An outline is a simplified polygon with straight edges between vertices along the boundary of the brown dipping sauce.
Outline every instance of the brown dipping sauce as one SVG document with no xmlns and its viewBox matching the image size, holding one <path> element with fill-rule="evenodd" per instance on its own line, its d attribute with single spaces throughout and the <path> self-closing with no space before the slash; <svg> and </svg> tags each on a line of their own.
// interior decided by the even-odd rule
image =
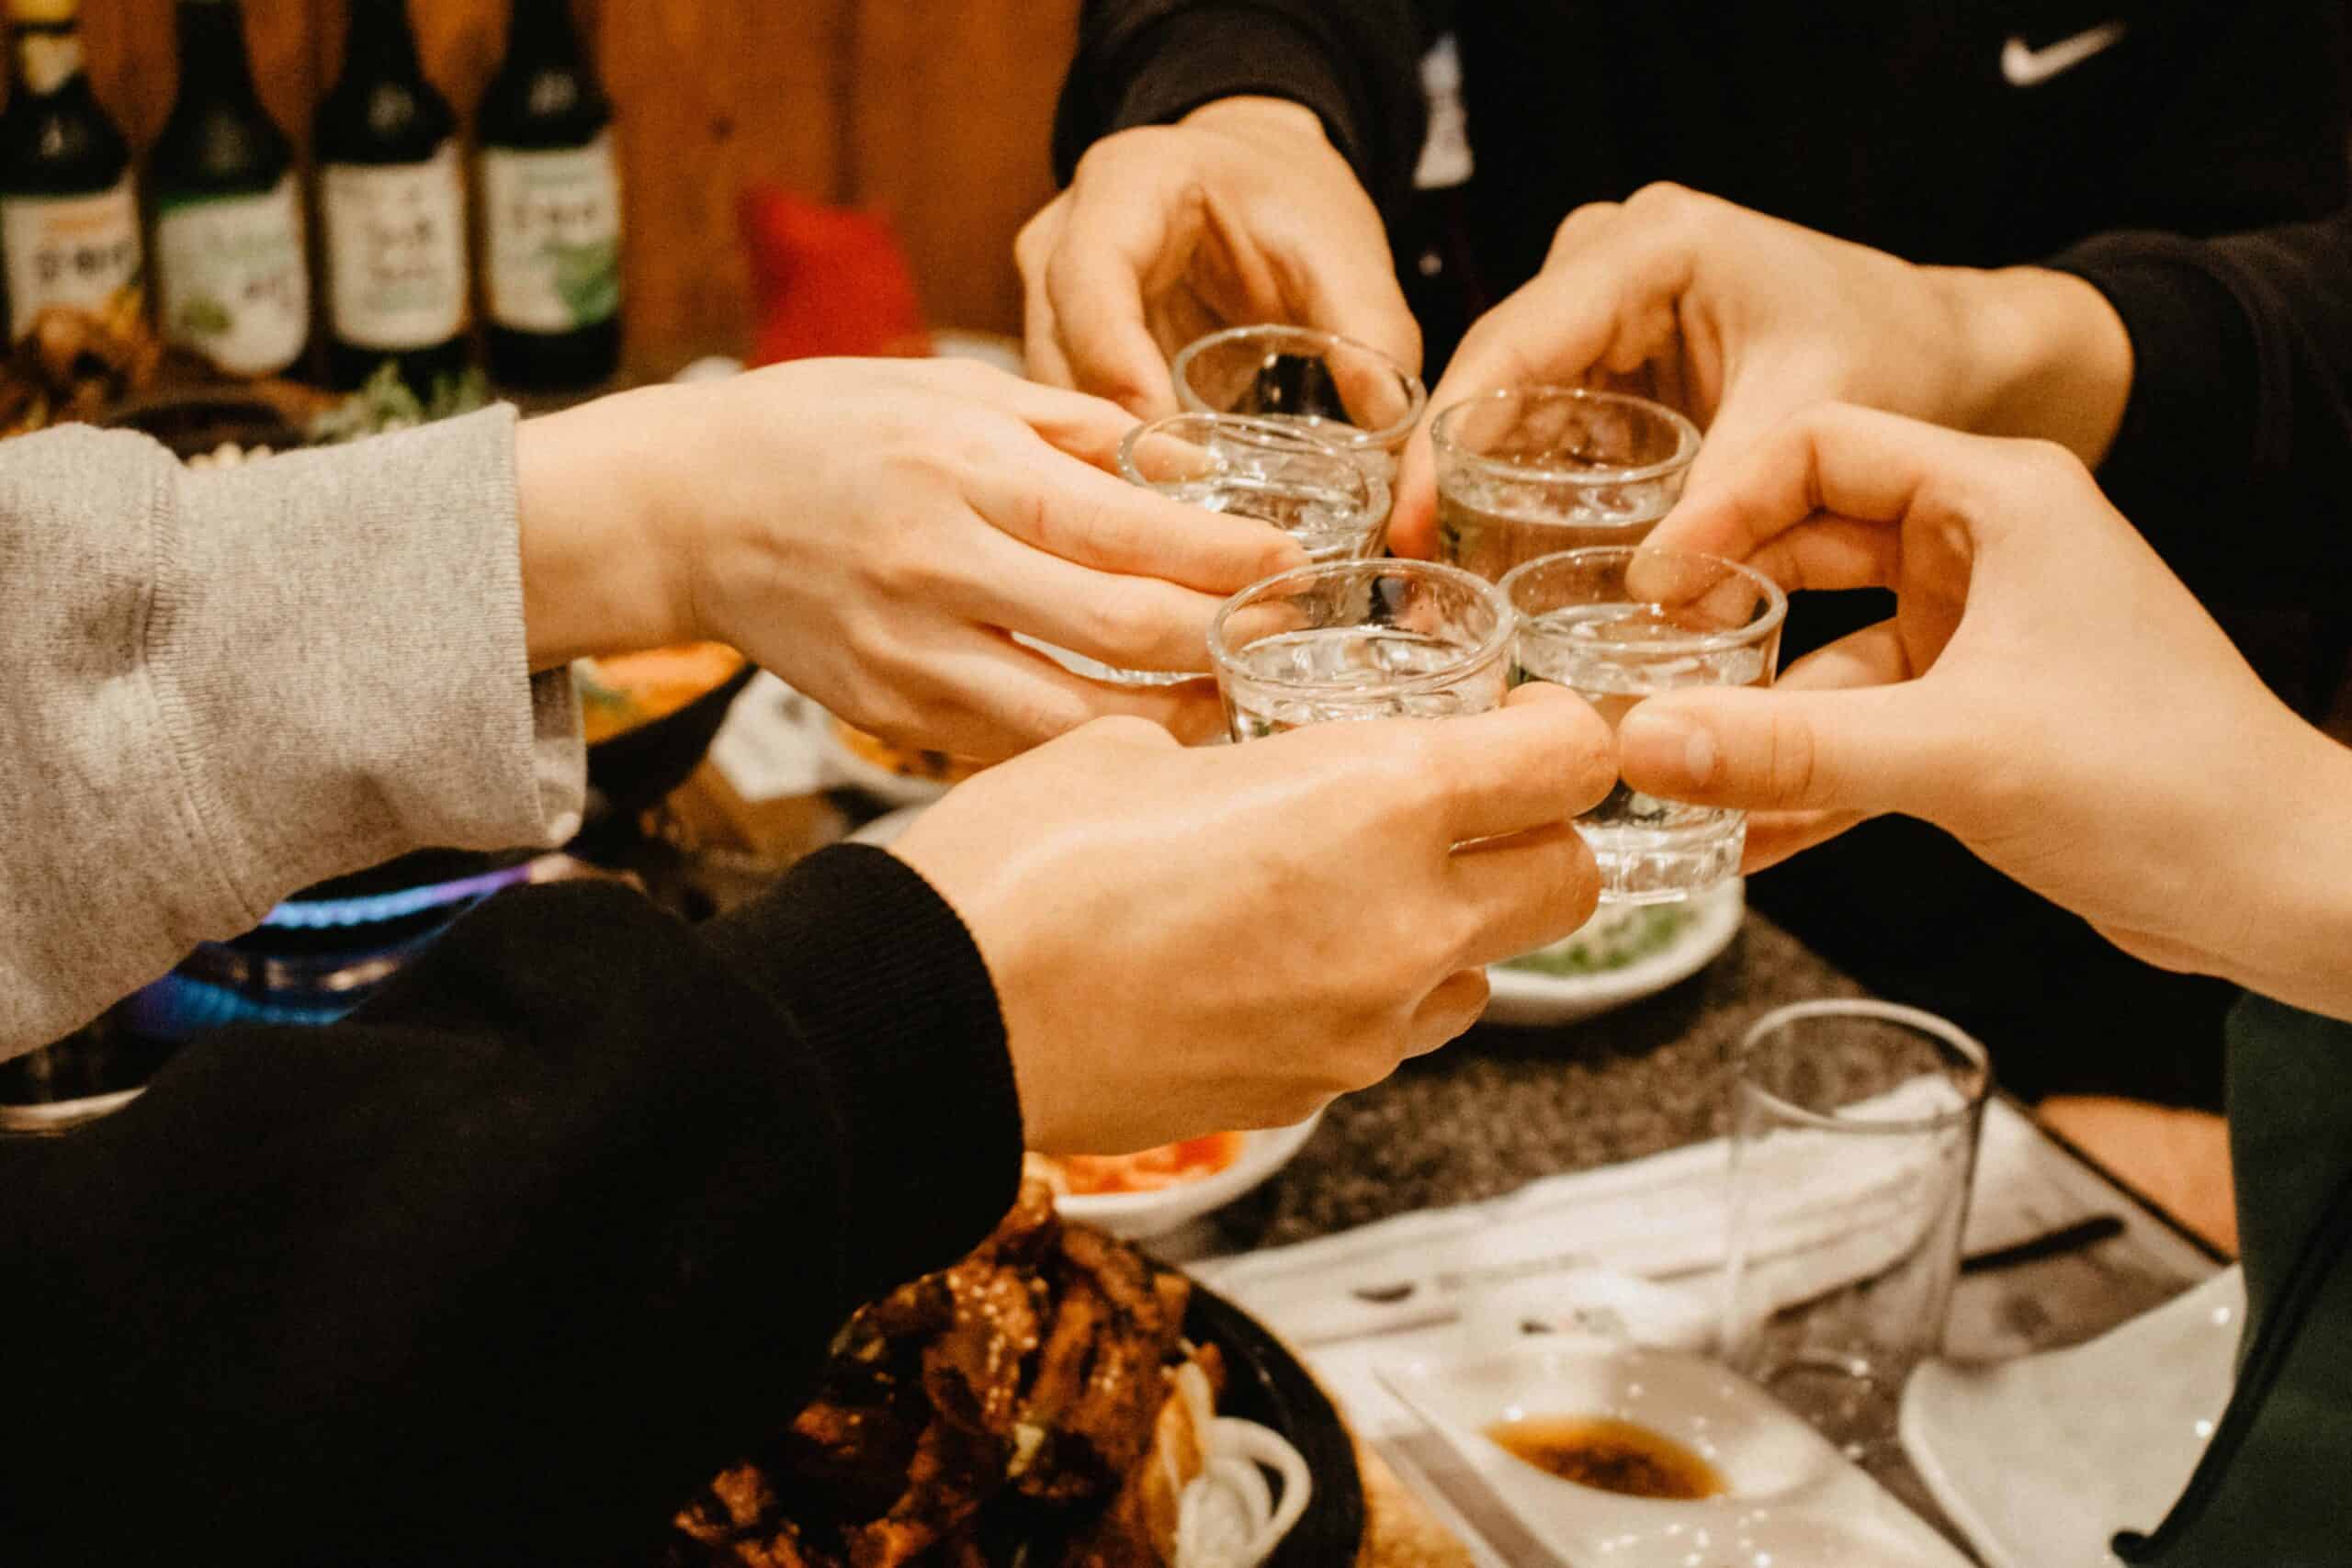
<svg viewBox="0 0 2352 1568">
<path fill-rule="evenodd" d="M 1613 1417 L 1537 1417 L 1487 1426 L 1484 1435 L 1514 1457 L 1554 1476 L 1611 1494 L 1657 1499 L 1695 1501 L 1724 1494 L 1728 1486 L 1717 1471 L 1691 1450 L 1645 1427 Z"/>
</svg>

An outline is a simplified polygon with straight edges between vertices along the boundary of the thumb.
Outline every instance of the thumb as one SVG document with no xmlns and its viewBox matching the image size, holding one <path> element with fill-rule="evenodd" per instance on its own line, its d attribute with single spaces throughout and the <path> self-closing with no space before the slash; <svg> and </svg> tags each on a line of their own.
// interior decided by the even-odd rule
<svg viewBox="0 0 2352 1568">
<path fill-rule="evenodd" d="M 1621 723 L 1618 738 L 1621 776 L 1633 787 L 1650 794 L 1702 805 L 1756 810 L 1894 811 L 1937 821 L 1954 777 L 1965 776 L 1965 767 L 1956 767 L 1950 727 L 1925 721 L 1917 682 L 1900 685 L 1844 691 L 1709 689 L 1662 694 L 1637 705 Z"/>
</svg>

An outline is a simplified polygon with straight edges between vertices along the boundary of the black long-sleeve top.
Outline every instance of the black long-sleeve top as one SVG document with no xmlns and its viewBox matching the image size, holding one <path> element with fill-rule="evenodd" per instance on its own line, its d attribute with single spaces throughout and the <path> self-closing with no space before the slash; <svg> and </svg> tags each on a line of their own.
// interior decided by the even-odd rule
<svg viewBox="0 0 2352 1568">
<path fill-rule="evenodd" d="M 912 872 L 882 852 L 851 846 L 818 854 L 747 909 L 693 931 L 607 884 L 528 889 L 491 899 L 350 1021 L 326 1030 L 234 1029 L 187 1050 L 126 1110 L 62 1139 L 0 1144 L 0 1560 L 14 1564 L 132 1562 L 588 1564 L 639 1560 L 681 1499 L 797 1408 L 838 1325 L 861 1303 L 970 1248 L 1010 1205 L 1019 1176 L 1020 1119 L 991 980 L 958 917 Z"/>
</svg>

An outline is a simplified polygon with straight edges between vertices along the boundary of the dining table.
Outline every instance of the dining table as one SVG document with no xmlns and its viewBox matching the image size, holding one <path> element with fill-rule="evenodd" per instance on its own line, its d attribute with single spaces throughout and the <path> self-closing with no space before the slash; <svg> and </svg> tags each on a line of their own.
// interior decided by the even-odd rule
<svg viewBox="0 0 2352 1568">
<path fill-rule="evenodd" d="M 1749 908 L 1724 950 L 1689 977 L 1645 998 L 1550 1028 L 1478 1026 L 1444 1048 L 1408 1062 L 1387 1080 L 1333 1100 L 1297 1155 L 1261 1185 L 1203 1220 L 1146 1245 L 1224 1292 L 1341 1235 L 1373 1236 L 1451 1213 L 1480 1214 L 1550 1181 L 1640 1168 L 1726 1135 L 1729 1051 L 1756 1019 L 1787 1003 L 1871 993 L 1764 915 Z M 2179 1296 L 2226 1266 L 2224 1256 L 1996 1089 L 1987 1132 L 2000 1134 L 2002 1180 L 1988 1183 L 1981 1161 L 1975 1206 L 1969 1232 L 2028 1239 L 1965 1269 L 1954 1292 L 1944 1352 L 1953 1360 L 1985 1363 L 2087 1341 Z M 1370 1500 L 1366 1568 L 1557 1568 L 1562 1560 L 1500 1510 L 1448 1485 L 1442 1449 L 1428 1432 L 1381 1431 L 1355 1402 L 1348 1371 L 1356 1350 L 1339 1335 L 1329 1345 L 1295 1347 L 1356 1427 Z M 1898 1448 L 1890 1445 L 1869 1473 L 1970 1558 L 1983 1562 Z M 875 817 L 882 804 L 837 789 L 823 812 L 798 811 L 792 819 L 812 847 Z M 2002 1043 L 1989 1042 L 1997 1079 Z"/>
</svg>

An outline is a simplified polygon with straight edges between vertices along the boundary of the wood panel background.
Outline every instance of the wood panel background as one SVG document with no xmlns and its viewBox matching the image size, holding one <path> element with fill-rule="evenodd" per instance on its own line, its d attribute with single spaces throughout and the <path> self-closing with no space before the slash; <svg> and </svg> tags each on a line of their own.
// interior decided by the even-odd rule
<svg viewBox="0 0 2352 1568">
<path fill-rule="evenodd" d="M 575 13 L 616 107 L 625 175 L 628 357 L 635 375 L 662 376 L 698 354 L 741 352 L 748 339 L 748 279 L 736 233 L 736 196 L 746 181 L 772 180 L 808 196 L 879 209 L 891 217 L 909 252 L 933 324 L 1018 332 L 1021 297 L 1009 250 L 1018 227 L 1053 191 L 1046 152 L 1052 105 L 1074 38 L 1077 0 L 574 0 Z M 160 130 L 176 87 L 171 0 L 84 0 L 84 25 L 94 86 L 142 151 Z M 305 149 L 312 109 L 341 62 L 344 0 L 245 0 L 248 43 L 263 99 Z M 408 0 L 428 73 L 467 118 L 503 48 L 508 0 Z"/>
</svg>

